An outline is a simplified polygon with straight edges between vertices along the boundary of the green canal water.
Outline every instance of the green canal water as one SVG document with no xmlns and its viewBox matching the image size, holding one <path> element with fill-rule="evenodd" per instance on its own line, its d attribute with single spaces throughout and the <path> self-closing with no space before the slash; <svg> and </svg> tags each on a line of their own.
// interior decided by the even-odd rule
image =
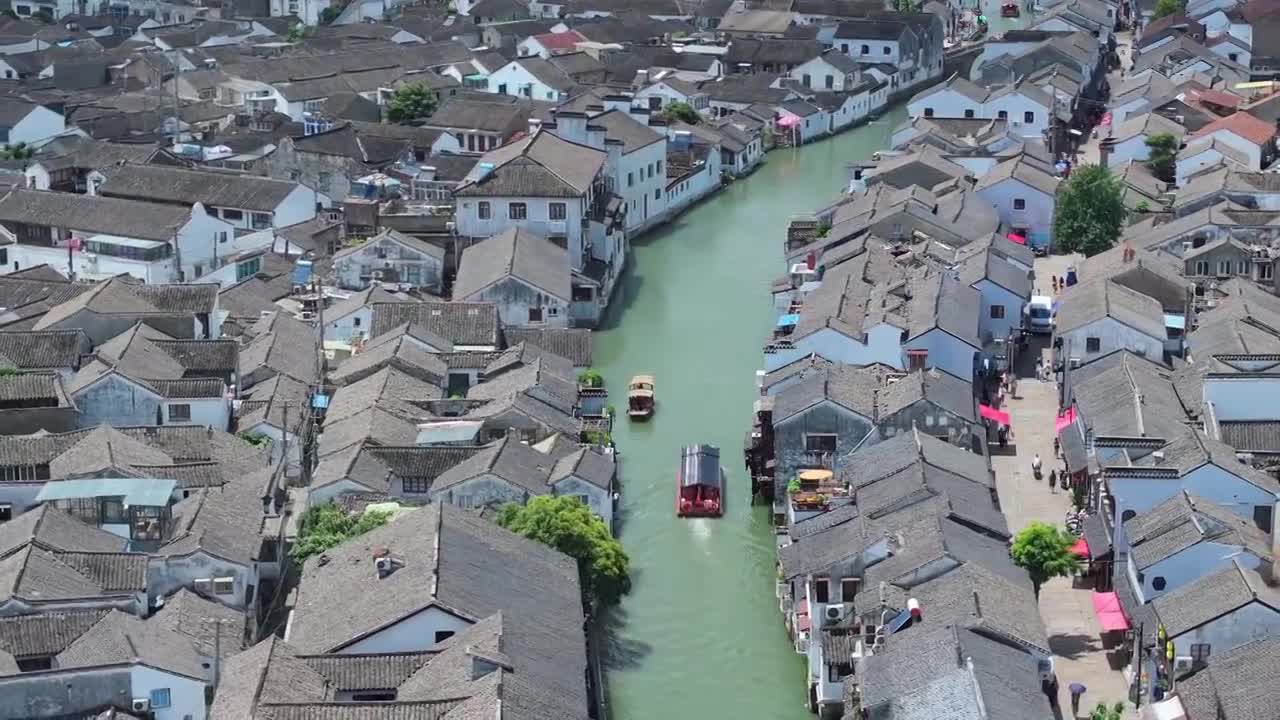
<svg viewBox="0 0 1280 720">
<path fill-rule="evenodd" d="M 594 359 L 619 409 L 625 408 L 625 385 L 633 374 L 655 375 L 659 409 L 648 423 L 616 422 L 614 435 L 621 457 L 622 490 L 620 535 L 633 563 L 634 589 L 609 624 L 605 663 L 611 720 L 691 720 L 697 718 L 799 720 L 811 717 L 805 709 L 804 664 L 788 643 L 774 594 L 775 545 L 765 506 L 749 506 L 750 485 L 744 469 L 742 445 L 750 420 L 763 341 L 770 328 L 770 281 L 783 272 L 782 241 L 790 216 L 811 211 L 835 198 L 846 177 L 845 165 L 886 147 L 893 127 L 906 116 L 900 107 L 876 122 L 800 149 L 774 151 L 752 177 L 737 182 L 665 228 L 637 240 L 604 328 L 594 340 Z M 681 446 L 701 442 L 719 445 L 728 479 L 727 514 L 721 519 L 680 520 L 674 516 L 674 476 Z"/>
</svg>

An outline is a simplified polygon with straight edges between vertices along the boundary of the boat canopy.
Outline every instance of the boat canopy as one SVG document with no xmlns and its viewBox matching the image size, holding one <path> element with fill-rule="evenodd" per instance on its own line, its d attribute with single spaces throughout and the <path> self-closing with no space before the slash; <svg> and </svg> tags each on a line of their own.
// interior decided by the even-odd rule
<svg viewBox="0 0 1280 720">
<path fill-rule="evenodd" d="M 720 488 L 721 484 L 719 456 L 719 449 L 715 446 L 703 444 L 683 448 L 680 471 L 680 487 L 703 486 Z"/>
<path fill-rule="evenodd" d="M 654 377 L 646 375 L 637 375 L 630 380 L 629 387 L 629 394 L 633 396 L 652 396 L 654 393 Z"/>
</svg>

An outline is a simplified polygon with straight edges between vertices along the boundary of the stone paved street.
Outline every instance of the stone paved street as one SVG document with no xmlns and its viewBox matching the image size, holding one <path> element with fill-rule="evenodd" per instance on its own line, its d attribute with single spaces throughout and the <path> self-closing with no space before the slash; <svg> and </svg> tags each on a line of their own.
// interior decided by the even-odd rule
<svg viewBox="0 0 1280 720">
<path fill-rule="evenodd" d="M 1014 533 L 1036 519 L 1061 526 L 1070 504 L 1070 495 L 1060 489 L 1051 494 L 1047 482 L 1048 470 L 1060 466 L 1053 456 L 1054 421 L 1057 407 L 1057 384 L 1035 380 L 1034 359 L 1048 351 L 1048 340 L 1046 336 L 1031 344 L 1031 350 L 1021 358 L 1018 367 L 1018 396 L 1009 402 L 1015 438 L 1007 455 L 994 454 L 993 460 L 1003 510 Z M 1060 706 L 1064 718 L 1070 718 L 1069 683 L 1082 682 L 1089 689 L 1081 705 L 1081 717 L 1088 717 L 1088 708 L 1100 701 L 1113 703 L 1126 697 L 1126 682 L 1121 671 L 1112 667 L 1100 641 L 1101 630 L 1093 610 L 1090 589 L 1073 587 L 1073 580 L 1059 578 L 1046 584 L 1040 595 L 1040 610 L 1048 632 L 1060 682 Z M 1077 260 L 1069 256 L 1054 256 L 1037 260 L 1037 284 L 1045 294 L 1053 294 L 1047 279 L 1053 273 L 1064 276 L 1066 267 Z M 1037 452 L 1043 461 L 1044 480 L 1036 481 L 1031 472 L 1032 458 Z M 1131 707 L 1127 717 L 1137 718 L 1137 712 Z"/>
</svg>

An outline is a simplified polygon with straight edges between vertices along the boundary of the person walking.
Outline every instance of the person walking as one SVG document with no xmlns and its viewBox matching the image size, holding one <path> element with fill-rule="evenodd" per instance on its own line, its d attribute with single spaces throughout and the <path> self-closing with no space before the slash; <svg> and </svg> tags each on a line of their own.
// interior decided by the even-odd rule
<svg viewBox="0 0 1280 720">
<path fill-rule="evenodd" d="M 1033 457 L 1032 464 L 1033 475 L 1037 480 L 1041 478 L 1042 466 L 1042 462 L 1040 457 L 1037 452 Z"/>
<path fill-rule="evenodd" d="M 1073 718 L 1079 717 L 1079 708 L 1081 700 L 1087 689 L 1082 683 L 1074 682 L 1069 685 L 1069 689 L 1071 694 L 1072 712 Z"/>
<path fill-rule="evenodd" d="M 1057 474 L 1056 470 L 1051 470 L 1048 480 L 1049 488 L 1052 494 L 1056 492 L 1055 488 L 1057 483 Z"/>
</svg>

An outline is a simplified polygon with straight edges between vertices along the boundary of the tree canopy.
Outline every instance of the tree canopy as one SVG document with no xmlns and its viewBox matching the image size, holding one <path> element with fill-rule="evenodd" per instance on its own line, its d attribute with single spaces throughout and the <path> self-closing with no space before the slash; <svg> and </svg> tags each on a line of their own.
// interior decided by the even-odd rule
<svg viewBox="0 0 1280 720">
<path fill-rule="evenodd" d="M 1158 0 L 1154 9 L 1152 18 L 1152 22 L 1167 16 L 1183 14 L 1185 6 L 1185 0 Z"/>
<path fill-rule="evenodd" d="M 1169 133 L 1160 132 L 1151 134 L 1146 140 L 1145 144 L 1149 150 L 1148 161 L 1148 166 L 1156 177 L 1167 182 L 1171 182 L 1175 179 L 1176 163 L 1176 157 L 1180 144 L 1177 138 Z"/>
<path fill-rule="evenodd" d="M 513 503 L 502 506 L 496 519 L 499 525 L 518 534 L 550 546 L 577 560 L 585 605 L 592 608 L 616 604 L 631 588 L 628 556 L 601 519 L 593 514 L 587 505 L 571 496 L 540 496 L 533 498 L 524 506 Z"/>
<path fill-rule="evenodd" d="M 1070 550 L 1076 539 L 1071 535 L 1048 523 L 1033 521 L 1014 538 L 1010 553 L 1015 564 L 1027 570 L 1034 587 L 1037 598 L 1044 582 L 1052 578 L 1070 576 L 1078 570 L 1079 558 Z"/>
<path fill-rule="evenodd" d="M 303 514 L 299 523 L 298 537 L 292 551 L 293 559 L 297 562 L 303 562 L 310 556 L 321 553 L 350 539 L 386 524 L 391 519 L 391 513 L 372 511 L 361 513 L 347 513 L 334 503 L 330 502 L 312 507 Z"/>
<path fill-rule="evenodd" d="M 1057 196 L 1056 209 L 1053 225 L 1054 244 L 1065 252 L 1080 252 L 1089 257 L 1110 249 L 1121 234 L 1128 213 L 1123 201 L 1123 190 L 1119 180 L 1104 167 L 1092 165 L 1075 168 Z"/>
<path fill-rule="evenodd" d="M 428 117 L 435 111 L 438 105 L 438 98 L 434 92 L 420 83 L 405 84 L 399 88 L 392 94 L 388 104 L 388 119 L 393 122 L 405 124 L 417 119 Z"/>
<path fill-rule="evenodd" d="M 693 125 L 700 123 L 702 119 L 699 113 L 690 104 L 683 102 L 673 102 L 666 105 L 657 115 L 658 118 L 668 122 L 679 121 Z"/>
<path fill-rule="evenodd" d="M 1122 720 L 1124 714 L 1125 706 L 1125 702 L 1117 702 L 1110 706 L 1100 701 L 1090 713 L 1089 720 Z"/>
</svg>

